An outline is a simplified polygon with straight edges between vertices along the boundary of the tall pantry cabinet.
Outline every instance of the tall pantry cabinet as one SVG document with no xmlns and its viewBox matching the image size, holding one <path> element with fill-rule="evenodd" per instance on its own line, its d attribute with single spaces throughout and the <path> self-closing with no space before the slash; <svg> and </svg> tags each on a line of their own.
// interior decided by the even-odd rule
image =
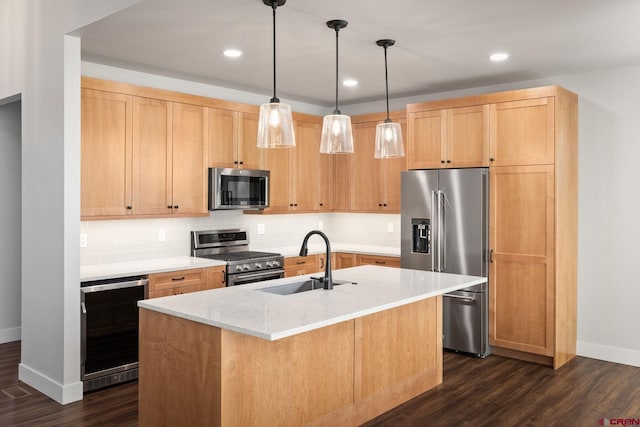
<svg viewBox="0 0 640 427">
<path fill-rule="evenodd" d="M 445 142 L 457 129 L 445 120 L 454 111 L 488 111 L 488 126 L 482 126 L 488 132 L 489 150 L 475 162 L 477 166 L 490 165 L 490 212 L 489 327 L 490 342 L 496 354 L 544 363 L 558 368 L 576 355 L 577 245 L 577 96 L 563 88 L 551 86 L 411 105 L 407 106 L 410 147 L 423 145 L 446 148 Z M 409 167 L 440 163 L 446 167 L 451 167 L 441 154 L 444 150 L 414 150 L 409 159 Z M 480 121 L 466 121 L 467 126 L 477 122 L 476 129 L 481 130 Z M 475 143 L 470 149 L 475 153 L 481 153 Z M 471 133 L 465 129 L 458 134 Z M 475 138 L 478 142 L 486 138 Z"/>
</svg>

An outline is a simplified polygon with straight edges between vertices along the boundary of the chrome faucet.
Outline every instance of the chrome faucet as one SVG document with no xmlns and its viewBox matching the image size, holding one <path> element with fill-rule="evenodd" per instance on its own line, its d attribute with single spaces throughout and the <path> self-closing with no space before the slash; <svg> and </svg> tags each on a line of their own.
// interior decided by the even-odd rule
<svg viewBox="0 0 640 427">
<path fill-rule="evenodd" d="M 323 238 L 325 242 L 326 248 L 326 260 L 324 277 L 323 282 L 323 288 L 327 290 L 333 289 L 333 285 L 331 269 L 331 263 L 330 259 L 331 253 L 330 243 L 328 237 L 322 232 L 317 230 L 313 230 L 308 233 L 304 238 L 300 251 L 299 255 L 305 257 L 308 255 L 307 243 L 310 236 L 316 234 Z"/>
</svg>

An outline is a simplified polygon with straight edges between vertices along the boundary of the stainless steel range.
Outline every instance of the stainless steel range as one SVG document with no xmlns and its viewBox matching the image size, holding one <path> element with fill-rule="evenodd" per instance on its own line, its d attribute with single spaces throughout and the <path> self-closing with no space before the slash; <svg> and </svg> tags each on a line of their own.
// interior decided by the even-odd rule
<svg viewBox="0 0 640 427">
<path fill-rule="evenodd" d="M 280 278 L 284 277 L 284 257 L 277 253 L 249 251 L 249 237 L 246 229 L 228 229 L 222 230 L 191 231 L 191 256 L 218 260 L 227 262 L 226 273 L 226 280 L 227 286 L 232 286 Z"/>
</svg>

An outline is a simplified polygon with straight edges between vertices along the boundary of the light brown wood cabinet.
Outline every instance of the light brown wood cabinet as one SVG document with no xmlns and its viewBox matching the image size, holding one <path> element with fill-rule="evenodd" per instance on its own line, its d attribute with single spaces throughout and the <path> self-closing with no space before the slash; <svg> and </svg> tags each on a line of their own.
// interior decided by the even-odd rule
<svg viewBox="0 0 640 427">
<path fill-rule="evenodd" d="M 256 112 L 242 111 L 237 111 L 215 108 L 208 108 L 209 121 L 208 125 L 209 167 L 241 168 L 246 169 L 258 169 L 260 165 L 260 150 L 256 146 L 257 136 L 258 116 Z"/>
<path fill-rule="evenodd" d="M 292 257 L 286 257 L 284 263 L 285 277 L 297 276 L 316 273 L 321 270 L 320 264 L 319 255 L 310 255 L 305 257 L 298 256 Z M 322 268 L 324 270 L 324 263 Z"/>
<path fill-rule="evenodd" d="M 421 111 L 421 107 L 408 108 L 408 169 L 456 168 L 488 166 L 489 160 L 489 145 L 490 105 L 474 105 L 472 106 Z"/>
<path fill-rule="evenodd" d="M 98 219 L 137 216 L 146 217 L 176 215 L 203 215 L 207 213 L 206 147 L 206 111 L 201 107 L 155 99 L 82 88 L 81 218 L 86 219 Z"/>
<path fill-rule="evenodd" d="M 400 267 L 400 258 L 396 257 L 375 255 L 357 254 L 356 261 L 357 265 L 373 265 L 389 267 Z"/>
<path fill-rule="evenodd" d="M 329 211 L 332 205 L 332 156 L 319 153 L 322 121 L 320 117 L 296 113 L 294 117 L 294 121 L 296 136 L 296 147 L 292 149 L 268 149 L 262 150 L 260 169 L 270 170 L 270 207 L 264 210 L 264 213 Z"/>
<path fill-rule="evenodd" d="M 555 97 L 543 97 L 532 98 L 491 104 L 491 151 L 490 158 L 492 166 L 504 166 L 554 164 L 555 138 Z"/>
<path fill-rule="evenodd" d="M 122 216 L 131 214 L 131 203 L 132 161 L 132 122 L 133 96 L 82 88 L 81 97 L 81 212 L 82 218 L 101 216 Z"/>
<path fill-rule="evenodd" d="M 373 114 L 352 117 L 354 145 L 354 154 L 336 156 L 335 173 L 336 210 L 342 210 L 358 212 L 382 212 L 391 213 L 400 211 L 400 174 L 402 170 L 406 170 L 406 158 L 378 159 L 374 158 L 376 126 L 384 120 L 387 114 Z M 400 123 L 403 129 L 403 135 L 407 135 L 404 114 L 395 112 L 392 119 Z"/>
<path fill-rule="evenodd" d="M 490 341 L 496 354 L 540 362 L 559 367 L 576 355 L 577 232 L 577 95 L 557 86 L 550 86 L 418 104 L 408 105 L 410 167 L 435 167 L 433 160 L 437 159 L 437 139 L 452 141 L 451 134 L 472 135 L 471 128 L 479 129 L 489 110 L 490 221 L 490 266 L 489 279 L 490 313 L 489 317 Z M 451 111 L 468 111 L 471 117 L 451 122 Z M 486 140 L 486 136 L 467 139 L 476 141 Z M 483 118 L 471 118 L 482 111 Z M 467 138 L 452 138 L 463 142 Z M 451 166 L 456 165 L 453 155 Z M 471 147 L 472 152 L 481 152 Z"/>
<path fill-rule="evenodd" d="M 356 259 L 356 254 L 351 253 L 337 252 L 335 255 L 335 262 L 333 265 L 335 269 L 339 269 L 353 267 L 358 265 Z"/>
<path fill-rule="evenodd" d="M 225 265 L 218 267 L 214 267 L 174 271 L 154 274 L 149 274 L 149 287 L 148 298 L 154 298 L 175 295 L 224 287 L 225 285 Z"/>
</svg>

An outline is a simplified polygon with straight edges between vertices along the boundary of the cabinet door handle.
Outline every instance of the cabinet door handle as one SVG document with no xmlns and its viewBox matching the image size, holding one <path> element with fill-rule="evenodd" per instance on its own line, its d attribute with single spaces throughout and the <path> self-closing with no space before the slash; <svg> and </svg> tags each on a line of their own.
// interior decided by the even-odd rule
<svg viewBox="0 0 640 427">
<path fill-rule="evenodd" d="M 489 159 L 490 162 L 493 162 L 494 160 L 493 156 L 492 158 L 491 156 Z"/>
<path fill-rule="evenodd" d="M 234 165 L 235 163 L 236 165 L 240 163 L 238 161 L 234 161 Z"/>
<path fill-rule="evenodd" d="M 451 163 L 451 160 L 447 160 L 446 163 L 449 164 Z"/>
<path fill-rule="evenodd" d="M 245 163 L 242 161 L 240 161 L 239 164 L 242 165 Z"/>
<path fill-rule="evenodd" d="M 177 209 L 180 207 L 178 205 L 174 205 L 173 208 L 173 209 Z"/>
<path fill-rule="evenodd" d="M 168 205 L 167 207 L 168 209 L 172 209 L 172 205 Z"/>
<path fill-rule="evenodd" d="M 387 207 L 387 204 L 385 203 L 384 202 L 383 207 Z"/>
<path fill-rule="evenodd" d="M 492 248 L 489 253 L 489 262 L 492 263 L 494 262 L 494 251 Z"/>
<path fill-rule="evenodd" d="M 181 281 L 185 280 L 185 277 L 183 276 L 181 277 L 174 277 L 170 280 L 175 281 Z"/>
<path fill-rule="evenodd" d="M 323 205 L 324 207 L 323 203 L 318 204 L 322 207 Z"/>
<path fill-rule="evenodd" d="M 301 265 L 306 264 L 306 261 L 297 261 L 296 263 L 297 265 Z"/>
<path fill-rule="evenodd" d="M 378 264 L 382 264 L 382 265 L 386 264 L 386 261 L 384 261 L 376 260 L 375 263 Z"/>
<path fill-rule="evenodd" d="M 441 164 L 445 164 L 445 160 L 441 160 Z"/>
<path fill-rule="evenodd" d="M 225 284 L 226 282 L 226 275 L 224 269 L 222 272 L 221 270 L 222 278 L 222 284 Z"/>
<path fill-rule="evenodd" d="M 130 206 L 126 206 L 127 211 L 128 210 L 132 210 L 132 206 L 128 205 Z"/>
</svg>

